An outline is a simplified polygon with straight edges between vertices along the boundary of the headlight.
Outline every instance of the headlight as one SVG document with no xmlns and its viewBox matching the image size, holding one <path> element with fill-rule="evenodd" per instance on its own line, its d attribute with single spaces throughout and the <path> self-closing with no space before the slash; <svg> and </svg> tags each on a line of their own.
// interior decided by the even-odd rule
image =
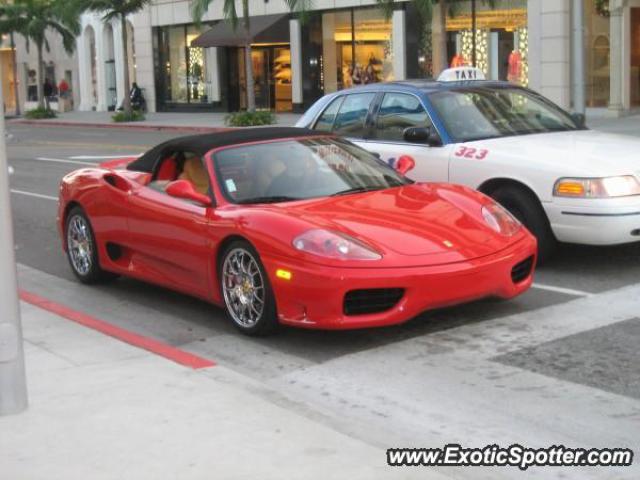
<svg viewBox="0 0 640 480">
<path fill-rule="evenodd" d="M 342 260 L 380 260 L 382 256 L 370 247 L 349 236 L 344 234 L 321 229 L 314 229 L 306 232 L 300 235 L 293 240 L 293 247 L 300 251 L 327 258 Z"/>
<path fill-rule="evenodd" d="M 629 175 L 627 176 L 620 176 L 600 178 L 563 178 L 558 180 L 554 187 L 554 196 L 562 197 L 583 198 L 607 198 L 640 195 L 640 184 L 634 176 Z"/>
<path fill-rule="evenodd" d="M 496 203 L 483 206 L 482 210 L 482 214 L 486 223 L 494 230 L 499 233 L 506 236 L 512 236 L 520 230 L 521 224 L 513 215 L 504 208 Z"/>
</svg>

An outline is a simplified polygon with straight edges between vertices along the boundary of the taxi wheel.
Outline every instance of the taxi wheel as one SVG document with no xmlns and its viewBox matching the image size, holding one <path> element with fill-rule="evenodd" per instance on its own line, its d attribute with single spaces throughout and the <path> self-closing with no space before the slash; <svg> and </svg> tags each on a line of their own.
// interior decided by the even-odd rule
<svg viewBox="0 0 640 480">
<path fill-rule="evenodd" d="M 279 326 L 275 298 L 268 277 L 257 252 L 249 242 L 242 240 L 232 241 L 225 249 L 218 264 L 218 275 L 222 298 L 225 305 L 227 314 L 234 324 L 242 333 L 252 336 L 264 336 L 273 333 Z"/>
<path fill-rule="evenodd" d="M 542 207 L 534 194 L 520 187 L 508 185 L 497 189 L 489 195 L 513 214 L 516 218 L 522 222 L 533 235 L 537 238 L 538 244 L 538 263 L 542 263 L 552 256 L 557 246 L 557 241 L 552 231 L 547 217 Z"/>
<path fill-rule="evenodd" d="M 88 217 L 80 207 L 74 207 L 69 212 L 66 219 L 65 229 L 67 250 L 67 256 L 72 270 L 76 277 L 83 283 L 88 284 L 92 284 L 104 282 L 116 279 L 118 275 L 102 269 L 99 261 L 97 245 L 92 227 Z"/>
</svg>

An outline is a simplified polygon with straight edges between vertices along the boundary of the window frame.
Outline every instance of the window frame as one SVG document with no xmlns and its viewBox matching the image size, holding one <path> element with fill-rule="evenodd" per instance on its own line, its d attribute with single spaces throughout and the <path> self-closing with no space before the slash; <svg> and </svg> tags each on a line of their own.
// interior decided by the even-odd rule
<svg viewBox="0 0 640 480">
<path fill-rule="evenodd" d="M 312 123 L 311 129 L 323 132 L 323 130 L 317 130 L 317 125 L 323 115 L 326 111 L 335 101 L 339 100 L 340 102 L 337 112 L 332 124 L 331 129 L 328 133 L 330 133 L 341 137 L 368 140 L 371 136 L 371 130 L 373 125 L 372 120 L 373 113 L 378 109 L 381 92 L 373 90 L 367 90 L 365 91 L 350 91 L 336 95 L 336 98 L 328 102 L 327 104 L 316 117 Z M 359 95 L 368 95 L 366 94 L 373 95 L 373 98 L 370 103 L 366 114 L 363 120 L 363 136 L 348 136 L 340 133 L 335 130 L 335 123 L 342 107 L 348 96 Z"/>
<path fill-rule="evenodd" d="M 434 130 L 443 141 L 443 145 L 445 145 L 444 136 L 436 124 L 430 110 L 427 105 L 420 96 L 412 92 L 396 90 L 385 90 L 381 92 L 381 95 L 372 116 L 372 130 L 373 134 L 370 140 L 373 142 L 378 143 L 402 145 L 408 145 L 432 147 L 426 143 L 412 143 L 401 140 L 392 140 L 377 138 L 377 125 L 379 112 L 385 95 L 390 94 L 397 94 L 414 96 L 426 113 L 430 123 L 430 127 Z"/>
<path fill-rule="evenodd" d="M 377 108 L 373 116 L 372 127 L 372 141 L 395 144 L 399 143 L 404 144 L 409 143 L 402 139 L 394 140 L 393 139 L 379 138 L 378 135 L 379 130 L 383 131 L 386 129 L 378 129 L 378 123 L 381 117 L 380 114 L 384 100 L 387 95 L 401 95 L 415 98 L 418 103 L 422 108 L 426 116 L 428 123 L 425 127 L 432 128 L 437 131 L 435 125 L 427 108 L 418 96 L 408 92 L 386 91 L 381 93 L 382 94 L 378 103 Z"/>
</svg>

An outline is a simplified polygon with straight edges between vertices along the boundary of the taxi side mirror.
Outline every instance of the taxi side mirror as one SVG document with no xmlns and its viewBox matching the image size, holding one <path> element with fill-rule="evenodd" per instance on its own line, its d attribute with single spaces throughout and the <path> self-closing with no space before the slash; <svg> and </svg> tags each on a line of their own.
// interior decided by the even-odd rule
<svg viewBox="0 0 640 480">
<path fill-rule="evenodd" d="M 173 197 L 195 202 L 203 206 L 208 207 L 212 205 L 211 199 L 206 195 L 200 193 L 195 190 L 193 184 L 187 180 L 175 180 L 167 185 L 165 192 L 169 195 Z"/>
<path fill-rule="evenodd" d="M 406 142 L 413 143 L 426 144 L 430 146 L 442 146 L 442 142 L 437 132 L 433 128 L 427 127 L 408 127 L 403 132 L 403 137 Z"/>
<path fill-rule="evenodd" d="M 571 114 L 571 116 L 574 122 L 578 128 L 585 128 L 586 126 L 586 118 L 585 114 L 576 112 L 576 113 Z"/>
</svg>

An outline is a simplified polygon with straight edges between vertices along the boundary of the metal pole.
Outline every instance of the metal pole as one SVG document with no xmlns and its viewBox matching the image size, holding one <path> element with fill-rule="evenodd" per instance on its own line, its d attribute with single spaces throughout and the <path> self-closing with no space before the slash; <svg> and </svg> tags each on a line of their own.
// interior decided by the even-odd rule
<svg viewBox="0 0 640 480">
<path fill-rule="evenodd" d="M 583 0 L 573 0 L 572 11 L 572 31 L 573 35 L 572 48 L 573 93 L 573 108 L 576 113 L 584 114 L 586 109 L 585 94 L 585 58 L 584 35 L 584 4 Z"/>
<path fill-rule="evenodd" d="M 18 414 L 27 408 L 27 392 L 19 305 L 17 285 L 17 276 L 14 249 L 14 241 L 11 212 L 4 115 L 0 115 L 0 415 Z M 2 82 L 0 82 L 0 112 L 4 110 L 4 102 L 2 92 Z"/>
<path fill-rule="evenodd" d="M 476 50 L 477 46 L 477 40 L 476 36 L 477 32 L 477 19 L 476 12 L 477 14 L 476 4 L 476 0 L 471 0 L 472 28 L 472 65 L 476 68 L 477 58 L 477 54 Z"/>
</svg>

